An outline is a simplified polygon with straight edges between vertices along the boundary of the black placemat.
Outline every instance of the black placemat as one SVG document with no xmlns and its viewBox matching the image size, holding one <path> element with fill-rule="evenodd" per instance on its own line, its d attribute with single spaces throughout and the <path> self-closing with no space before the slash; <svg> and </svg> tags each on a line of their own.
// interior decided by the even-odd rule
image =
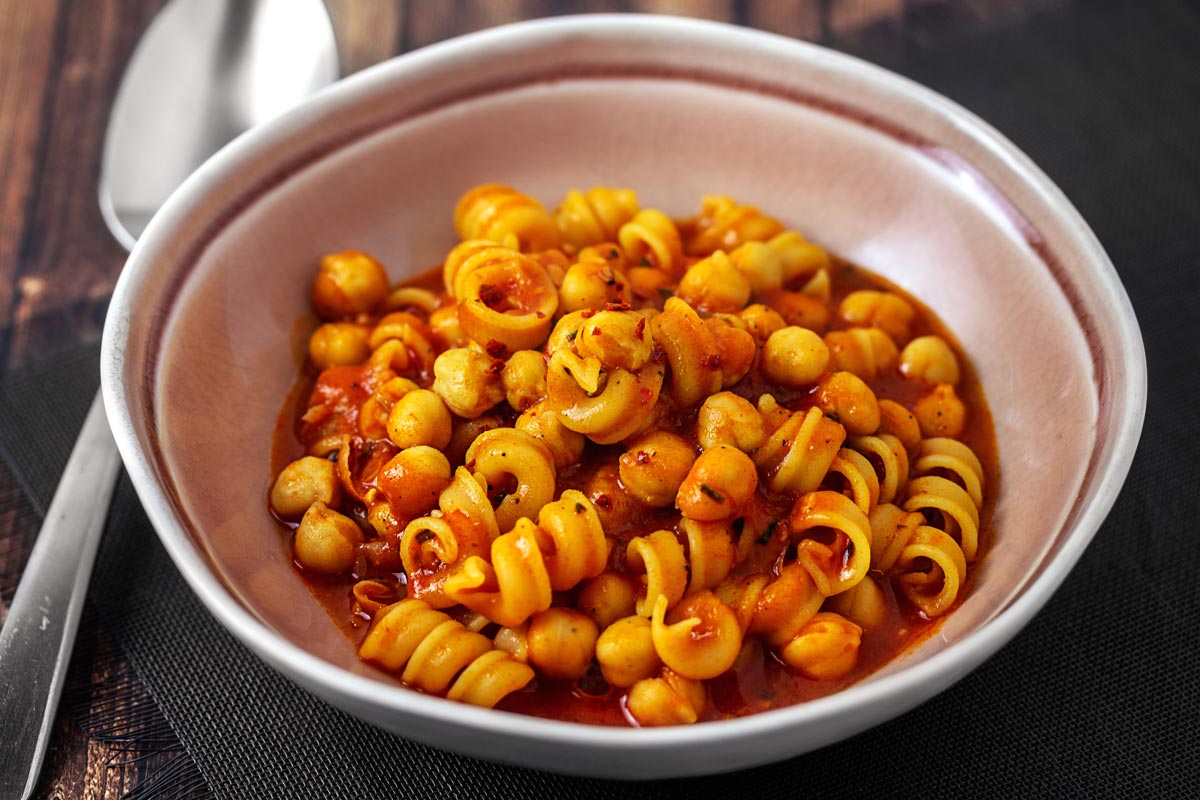
<svg viewBox="0 0 1200 800">
<path fill-rule="evenodd" d="M 382 733 L 322 704 L 271 671 L 231 638 L 193 598 L 156 540 L 126 480 L 118 489 L 91 597 L 220 798 L 436 796 L 650 797 L 737 792 L 737 796 L 1039 796 L 1130 797 L 1195 795 L 1200 787 L 1200 751 L 1194 729 L 1200 716 L 1200 494 L 1195 487 L 1200 461 L 1200 321 L 1193 309 L 1200 296 L 1200 18 L 1195 5 L 1092 3 L 1039 17 L 1004 31 L 949 40 L 862 43 L 865 55 L 947 94 L 983 116 L 1016 142 L 1056 180 L 1096 230 L 1125 282 L 1142 326 L 1150 365 L 1151 389 L 1145 433 L 1128 481 L 1106 524 L 1063 587 L 1023 633 L 982 667 L 928 704 L 851 740 L 778 765 L 706 779 L 636 784 L 576 780 L 456 757 Z M 93 349 L 86 348 L 7 377 L 0 391 L 0 435 L 6 454 L 43 506 L 95 382 Z"/>
</svg>

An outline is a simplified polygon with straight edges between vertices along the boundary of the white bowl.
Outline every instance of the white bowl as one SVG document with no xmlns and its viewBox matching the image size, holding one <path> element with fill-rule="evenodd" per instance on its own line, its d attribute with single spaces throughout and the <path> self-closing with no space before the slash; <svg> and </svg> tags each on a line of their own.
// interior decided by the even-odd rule
<svg viewBox="0 0 1200 800">
<path fill-rule="evenodd" d="M 103 389 L 111 423 L 134 484 L 168 552 L 213 615 L 264 660 L 323 699 L 377 725 L 449 750 L 566 773 L 648 778 L 717 772 L 777 760 L 828 744 L 906 711 L 950 685 L 1006 643 L 1048 601 L 1102 523 L 1128 470 L 1142 424 L 1147 377 L 1140 335 L 1125 293 L 1097 240 L 1058 189 L 1016 148 L 970 113 L 926 89 L 866 63 L 807 44 L 728 26 L 670 18 L 601 16 L 521 23 L 429 47 L 345 80 L 276 122 L 245 135 L 213 158 L 171 198 L 135 248 L 115 292 L 104 338 Z M 553 205 L 569 188 L 604 184 L 636 187 L 644 204 L 688 215 L 704 193 L 723 193 L 754 203 L 834 250 L 902 285 L 934 309 L 958 336 L 977 368 L 994 415 L 1002 477 L 995 520 L 996 542 L 966 600 L 935 635 L 860 684 L 822 699 L 741 719 L 665 729 L 606 729 L 468 707 L 409 691 L 356 659 L 351 645 L 293 575 L 265 505 L 271 433 L 302 356 L 308 285 L 320 254 L 353 247 L 379 256 L 396 280 L 435 265 L 454 242 L 450 216 L 456 198 L 472 184 L 507 181 Z"/>
</svg>

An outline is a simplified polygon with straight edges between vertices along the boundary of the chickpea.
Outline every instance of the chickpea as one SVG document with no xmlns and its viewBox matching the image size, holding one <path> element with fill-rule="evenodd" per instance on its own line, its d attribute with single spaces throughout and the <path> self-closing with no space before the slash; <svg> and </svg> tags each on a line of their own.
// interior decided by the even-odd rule
<svg viewBox="0 0 1200 800">
<path fill-rule="evenodd" d="M 681 696 L 663 678 L 649 678 L 637 682 L 631 689 L 626 698 L 626 708 L 639 724 L 646 727 L 669 726 L 695 723 L 699 718 L 697 712 L 686 698 Z"/>
<path fill-rule="evenodd" d="M 828 609 L 846 618 L 864 629 L 872 629 L 881 624 L 888 614 L 888 602 L 882 589 L 873 577 L 868 576 L 855 586 L 829 599 Z"/>
<path fill-rule="evenodd" d="M 584 311 L 576 311 L 564 315 L 555 325 L 548 338 L 545 347 L 546 355 L 552 355 L 559 350 L 566 349 L 573 349 L 576 341 L 593 315 L 586 316 Z"/>
<path fill-rule="evenodd" d="M 701 521 L 713 521 L 733 518 L 751 500 L 757 487 L 758 477 L 754 462 L 743 452 L 727 445 L 719 445 L 703 452 L 695 461 L 682 484 L 676 498 L 676 505 L 686 518 Z"/>
<path fill-rule="evenodd" d="M 452 432 L 452 418 L 444 402 L 435 392 L 425 389 L 416 389 L 403 395 L 392 407 L 389 413 L 387 423 L 388 436 L 398 447 L 409 448 L 419 445 L 428 445 L 440 449 L 445 448 L 450 440 Z"/>
<path fill-rule="evenodd" d="M 381 264 L 366 254 L 351 250 L 340 253 L 326 255 L 322 260 L 320 269 L 312 287 L 311 297 L 313 305 L 320 316 L 328 320 L 346 319 L 362 313 L 370 313 L 387 297 L 389 287 L 387 274 Z"/>
<path fill-rule="evenodd" d="M 536 614 L 530 620 L 527 635 L 528 654 L 530 663 L 547 677 L 565 680 L 575 680 L 581 677 L 586 671 L 594 656 L 599 631 L 595 623 L 586 615 L 573 609 L 555 607 Z"/>
<path fill-rule="evenodd" d="M 321 502 L 334 507 L 340 504 L 342 493 L 333 463 L 326 459 L 313 456 L 305 456 L 287 465 L 280 473 L 272 487 L 270 494 L 270 505 L 277 515 L 285 519 L 299 519 L 314 503 Z"/>
<path fill-rule="evenodd" d="M 504 399 L 504 390 L 499 377 L 500 369 L 493 369 L 494 359 L 483 353 L 467 348 L 446 350 L 438 356 L 434 364 L 435 379 L 433 389 L 453 412 L 467 419 L 477 418 Z"/>
<path fill-rule="evenodd" d="M 529 662 L 528 639 L 527 633 L 528 623 L 515 627 L 502 627 L 492 639 L 496 649 L 507 653 L 517 660 L 524 663 Z"/>
<path fill-rule="evenodd" d="M 730 392 L 722 392 L 707 398 L 700 408 L 697 423 L 697 436 L 701 447 L 707 450 L 719 445 L 731 445 L 744 452 L 748 453 L 758 448 L 765 437 L 762 417 L 748 401 Z"/>
<path fill-rule="evenodd" d="M 912 412 L 893 400 L 883 399 L 878 402 L 881 420 L 878 432 L 882 434 L 888 434 L 896 436 L 910 453 L 914 453 L 919 446 L 922 438 L 920 426 Z"/>
<path fill-rule="evenodd" d="M 799 635 L 784 647 L 781 654 L 785 662 L 812 680 L 830 680 L 842 677 L 849 673 L 857 663 L 862 631 L 859 626 L 832 612 L 821 612 L 816 615 L 804 626 Z"/>
<path fill-rule="evenodd" d="M 656 430 L 630 442 L 627 451 L 619 458 L 619 473 L 626 490 L 645 505 L 653 507 L 666 507 L 672 504 L 681 485 L 696 459 L 696 449 L 683 438 L 664 430 Z"/>
<path fill-rule="evenodd" d="M 632 297 L 629 279 L 621 270 L 604 260 L 581 261 L 570 267 L 565 274 L 559 292 L 559 309 L 569 312 L 588 309 L 602 309 L 608 303 L 628 303 Z"/>
<path fill-rule="evenodd" d="M 773 382 L 792 388 L 798 388 L 815 383 L 826 370 L 830 361 L 829 349 L 819 335 L 808 329 L 792 326 L 780 330 L 770 335 L 763 347 L 761 368 L 765 376 Z"/>
<path fill-rule="evenodd" d="M 690 267 L 676 288 L 676 295 L 700 311 L 710 313 L 724 312 L 735 313 L 741 310 L 751 297 L 751 283 L 734 265 L 724 252 L 718 251 Z"/>
<path fill-rule="evenodd" d="M 673 282 L 668 274 L 660 269 L 652 267 L 639 267 L 630 268 L 627 272 L 630 282 L 634 298 L 652 304 L 660 309 L 664 301 L 662 291 L 670 291 Z"/>
<path fill-rule="evenodd" d="M 661 663 L 654 646 L 650 621 L 643 617 L 631 615 L 618 620 L 603 630 L 596 642 L 595 653 L 605 680 L 614 687 L 626 688 L 657 673 Z"/>
<path fill-rule="evenodd" d="M 874 393 L 866 383 L 850 372 L 836 372 L 823 379 L 817 388 L 816 395 L 817 406 L 827 415 L 844 426 L 848 433 L 855 435 L 868 435 L 876 432 L 880 424 L 880 412 L 878 402 Z"/>
<path fill-rule="evenodd" d="M 764 294 L 763 300 L 776 310 L 788 325 L 806 328 L 817 332 L 824 331 L 829 323 L 830 312 L 825 303 L 801 292 L 791 291 L 779 291 Z"/>
<path fill-rule="evenodd" d="M 600 467 L 586 480 L 583 492 L 593 504 L 605 532 L 612 531 L 626 524 L 636 515 L 644 512 L 630 494 L 624 490 L 619 479 L 619 468 L 617 464 L 608 463 Z"/>
<path fill-rule="evenodd" d="M 467 346 L 469 339 L 462 327 L 459 319 L 457 305 L 453 304 L 438 308 L 431 312 L 428 323 L 431 332 L 445 348 L 458 348 Z"/>
<path fill-rule="evenodd" d="M 354 563 L 358 546 L 362 540 L 362 533 L 353 520 L 331 509 L 324 502 L 316 501 L 305 513 L 296 531 L 294 541 L 294 552 L 296 560 L 306 569 L 324 574 L 336 574 L 348 571 Z"/>
<path fill-rule="evenodd" d="M 522 350 L 512 354 L 501 371 L 501 380 L 508 403 L 516 411 L 523 412 L 543 399 L 546 394 L 546 364 L 542 352 L 530 350 Z"/>
<path fill-rule="evenodd" d="M 754 294 L 781 289 L 783 282 L 782 263 L 779 257 L 768 244 L 761 242 L 747 242 L 734 250 L 730 255 L 730 259 L 735 267 L 747 278 Z"/>
<path fill-rule="evenodd" d="M 876 328 L 855 328 L 848 330 L 831 332 L 826 335 L 825 342 L 830 351 L 834 369 L 850 372 L 867 381 L 872 381 L 896 366 L 899 354 L 895 344 L 886 332 Z"/>
<path fill-rule="evenodd" d="M 915 338 L 906 345 L 900 355 L 899 370 L 907 379 L 932 383 L 957 384 L 960 376 L 959 365 L 952 349 L 941 337 L 930 335 Z"/>
<path fill-rule="evenodd" d="M 649 361 L 653 352 L 653 339 L 648 322 L 643 315 L 630 311 L 600 311 L 582 325 L 575 340 L 575 350 L 582 358 L 595 357 L 607 369 L 621 368 L 632 372 L 639 369 Z"/>
<path fill-rule="evenodd" d="M 465 459 L 465 455 L 470 446 L 481 433 L 501 427 L 506 423 L 498 417 L 493 415 L 485 415 L 459 422 L 454 426 L 450 442 L 444 449 L 444 453 L 452 465 L 462 465 Z"/>
<path fill-rule="evenodd" d="M 913 413 L 917 420 L 924 437 L 943 437 L 956 438 L 962 434 L 966 423 L 966 408 L 961 399 L 957 397 L 952 384 L 938 384 L 914 403 Z"/>
<path fill-rule="evenodd" d="M 582 455 L 586 440 L 583 435 L 564 426 L 556 413 L 548 408 L 545 401 L 540 401 L 522 413 L 515 423 L 514 427 L 542 441 L 550 451 L 558 468 L 562 468 L 577 462 Z"/>
<path fill-rule="evenodd" d="M 838 311 L 839 317 L 853 326 L 872 327 L 880 328 L 896 342 L 906 342 L 910 334 L 910 324 L 915 315 L 915 311 L 907 301 L 898 295 L 872 290 L 860 290 L 849 293 L 843 300 Z"/>
<path fill-rule="evenodd" d="M 773 309 L 763 304 L 753 304 L 745 308 L 741 313 L 741 318 L 747 323 L 747 329 L 758 343 L 765 342 L 773 333 L 786 327 L 787 324 L 779 313 Z"/>
<path fill-rule="evenodd" d="M 720 366 L 722 374 L 722 387 L 729 387 L 735 384 L 749 372 L 758 350 L 757 343 L 751 334 L 720 318 L 712 317 L 705 320 L 705 325 L 713 335 L 720 360 Z"/>
<path fill-rule="evenodd" d="M 421 445 L 403 450 L 387 462 L 380 471 L 377 483 L 380 490 L 388 497 L 394 511 L 411 520 L 421 516 L 436 506 L 440 494 L 451 481 L 451 466 L 445 455 L 432 447 Z"/>
<path fill-rule="evenodd" d="M 819 246 L 808 241 L 796 231 L 784 231 L 767 242 L 780 258 L 783 283 L 788 284 L 795 280 L 813 275 L 819 271 L 830 267 L 831 260 L 827 252 Z"/>
<path fill-rule="evenodd" d="M 313 365 L 320 371 L 335 366 L 361 364 L 371 355 L 368 343 L 369 331 L 365 326 L 349 323 L 326 323 L 317 328 L 309 339 L 308 352 Z"/>
<path fill-rule="evenodd" d="M 631 579 L 619 572 L 606 571 L 584 583 L 580 591 L 577 605 L 583 611 L 602 629 L 606 629 L 621 618 L 634 615 L 636 606 L 637 588 Z"/>
<path fill-rule="evenodd" d="M 708 706 L 708 693 L 703 681 L 686 678 L 674 671 L 668 667 L 664 667 L 661 673 L 661 679 L 680 697 L 687 701 L 687 702 L 699 716 Z"/>
</svg>

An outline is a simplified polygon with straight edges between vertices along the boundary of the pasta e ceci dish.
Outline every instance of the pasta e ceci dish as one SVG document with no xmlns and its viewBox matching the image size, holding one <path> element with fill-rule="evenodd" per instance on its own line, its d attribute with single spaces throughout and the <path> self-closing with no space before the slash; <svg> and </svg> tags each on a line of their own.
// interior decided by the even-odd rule
<svg viewBox="0 0 1200 800">
<path fill-rule="evenodd" d="M 828 694 L 871 672 L 925 635 L 961 600 L 988 536 L 996 476 L 994 437 L 987 405 L 969 364 L 932 313 L 893 286 L 828 252 L 752 206 L 709 195 L 694 218 L 675 222 L 624 188 L 571 191 L 553 213 L 514 188 L 490 183 L 467 191 L 453 213 L 460 239 L 436 272 L 392 288 L 383 265 L 354 250 L 324 257 L 310 295 L 322 323 L 309 338 L 308 373 L 281 415 L 269 507 L 289 529 L 295 568 L 356 644 L 359 656 L 420 691 L 483 706 L 598 724 L 671 725 L 747 714 Z"/>
</svg>

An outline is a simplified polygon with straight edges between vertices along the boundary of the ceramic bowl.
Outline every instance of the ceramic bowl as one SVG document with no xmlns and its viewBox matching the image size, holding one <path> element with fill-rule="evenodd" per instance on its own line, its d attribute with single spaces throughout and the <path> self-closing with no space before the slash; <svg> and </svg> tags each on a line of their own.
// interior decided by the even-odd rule
<svg viewBox="0 0 1200 800">
<path fill-rule="evenodd" d="M 168 552 L 197 595 L 230 631 L 272 666 L 319 697 L 380 727 L 456 752 L 569 773 L 648 778 L 716 772 L 777 760 L 829 744 L 908 710 L 950 685 L 1006 643 L 1051 596 L 1100 526 L 1124 480 L 1141 428 L 1147 384 L 1141 338 L 1128 300 L 1100 244 L 1064 196 L 1029 159 L 985 123 L 939 95 L 862 61 L 796 41 L 728 26 L 669 18 L 596 16 L 516 24 L 432 46 L 347 79 L 275 122 L 241 137 L 206 164 L 171 198 L 133 251 L 115 292 L 103 342 L 103 390 L 112 426 L 134 484 Z M 703 193 L 722 193 L 758 205 L 831 249 L 893 280 L 930 306 L 958 336 L 977 368 L 994 415 L 1002 478 L 995 519 L 996 543 L 966 600 L 934 636 L 866 680 L 827 698 L 735 720 L 664 729 L 606 729 L 468 707 L 407 690 L 356 659 L 353 648 L 293 574 L 265 505 L 272 431 L 303 354 L 308 288 L 320 254 L 354 247 L 372 253 L 400 280 L 437 264 L 455 241 L 450 219 L 455 200 L 470 186 L 487 180 L 512 184 L 552 205 L 571 187 L 635 186 L 643 203 L 680 217 L 694 212 Z"/>
</svg>

